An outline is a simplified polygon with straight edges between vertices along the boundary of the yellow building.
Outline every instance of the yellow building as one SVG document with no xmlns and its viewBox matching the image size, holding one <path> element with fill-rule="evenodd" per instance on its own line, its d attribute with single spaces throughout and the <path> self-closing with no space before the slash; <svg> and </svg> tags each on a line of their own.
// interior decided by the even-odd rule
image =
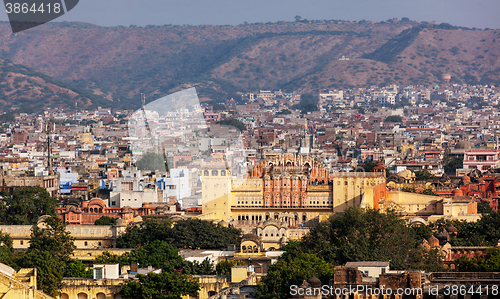
<svg viewBox="0 0 500 299">
<path fill-rule="evenodd" d="M 52 297 L 45 294 L 37 289 L 37 274 L 36 269 L 21 269 L 17 272 L 12 268 L 4 264 L 0 264 L 0 298 L 5 299 L 53 299 Z"/>
<path fill-rule="evenodd" d="M 98 279 L 76 278 L 65 278 L 63 281 L 63 285 L 59 299 L 120 299 L 122 298 L 119 293 L 126 279 Z"/>
<path fill-rule="evenodd" d="M 115 247 L 117 237 L 126 230 L 126 225 L 117 225 L 113 226 L 107 225 L 100 226 L 92 225 L 67 225 L 66 229 L 75 239 L 75 244 L 77 249 L 86 250 L 111 248 Z M 27 249 L 29 246 L 29 242 L 32 230 L 32 225 L 0 225 L 0 231 L 1 231 L 10 235 L 13 241 L 13 249 Z"/>
<path fill-rule="evenodd" d="M 386 201 L 380 207 L 381 211 L 392 209 L 400 213 L 412 221 L 418 221 L 423 223 L 432 222 L 442 219 L 458 220 L 475 221 L 481 218 L 477 211 L 477 202 L 471 200 L 467 198 L 446 198 L 416 193 L 397 191 L 387 191 Z M 418 218 L 425 220 L 421 222 Z"/>
<path fill-rule="evenodd" d="M 335 213 L 342 212 L 351 207 L 369 207 L 378 209 L 379 203 L 385 199 L 385 172 L 365 173 L 331 173 L 319 163 L 308 157 L 290 154 L 285 154 L 272 160 L 268 160 L 254 167 L 246 179 L 233 179 L 230 170 L 221 163 L 206 164 L 202 173 L 202 219 L 218 221 L 223 220 L 231 225 L 256 227 L 260 223 L 272 218 L 284 222 L 287 227 L 300 227 L 305 226 Z"/>
<path fill-rule="evenodd" d="M 87 144 L 91 146 L 95 145 L 94 144 L 94 142 L 93 137 L 91 133 L 78 133 L 78 138 L 77 140 L 81 142 L 83 144 Z"/>
<path fill-rule="evenodd" d="M 222 225 L 230 225 L 241 229 L 246 234 L 253 234 L 260 237 L 260 250 L 276 250 L 289 241 L 300 239 L 309 232 L 309 228 L 313 223 L 328 219 L 332 214 L 342 212 L 351 207 L 379 208 L 379 203 L 384 202 L 386 190 L 384 169 L 379 167 L 378 172 L 368 173 L 347 173 L 331 172 L 311 157 L 291 154 L 270 156 L 252 169 L 246 178 L 233 178 L 230 169 L 222 162 L 204 164 L 202 174 L 202 214 L 199 218 L 217 222 Z"/>
</svg>

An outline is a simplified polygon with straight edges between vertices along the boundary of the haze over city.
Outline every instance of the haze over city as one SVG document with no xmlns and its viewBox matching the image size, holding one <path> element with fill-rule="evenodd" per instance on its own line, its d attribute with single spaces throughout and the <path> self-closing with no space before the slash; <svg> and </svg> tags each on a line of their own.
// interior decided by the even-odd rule
<svg viewBox="0 0 500 299">
<path fill-rule="evenodd" d="M 308 20 L 329 20 L 333 19 L 354 21 L 365 20 L 376 22 L 388 20 L 395 17 L 399 18 L 406 17 L 416 21 L 435 21 L 439 23 L 444 22 L 459 26 L 483 28 L 500 28 L 500 19 L 496 16 L 500 10 L 500 2 L 493 0 L 437 0 L 408 1 L 386 0 L 358 0 L 354 1 L 332 0 L 318 0 L 314 1 L 294 0 L 278 0 L 268 1 L 264 0 L 244 1 L 220 0 L 194 0 L 188 1 L 174 0 L 86 0 L 80 2 L 74 10 L 59 18 L 55 22 L 68 21 L 86 22 L 102 26 L 157 25 L 171 24 L 176 25 L 236 25 L 245 23 L 288 21 L 293 21 L 296 14 Z M 5 11 L 0 10 L 0 20 L 8 20 Z"/>
</svg>

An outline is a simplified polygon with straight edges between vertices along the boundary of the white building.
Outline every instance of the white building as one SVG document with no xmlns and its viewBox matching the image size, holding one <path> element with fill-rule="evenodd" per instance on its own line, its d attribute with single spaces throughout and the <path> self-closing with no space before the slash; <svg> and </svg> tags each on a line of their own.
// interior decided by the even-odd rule
<svg viewBox="0 0 500 299">
<path fill-rule="evenodd" d="M 182 198 L 191 196 L 190 176 L 189 169 L 170 169 L 170 176 L 165 178 L 160 178 L 157 182 L 164 182 L 164 196 L 167 201 L 169 197 L 174 196 L 178 200 L 176 201 L 182 202 Z"/>
<path fill-rule="evenodd" d="M 394 105 L 396 101 L 396 95 L 392 93 L 388 92 L 381 92 L 377 97 L 377 101 L 381 104 L 389 104 Z"/>
</svg>

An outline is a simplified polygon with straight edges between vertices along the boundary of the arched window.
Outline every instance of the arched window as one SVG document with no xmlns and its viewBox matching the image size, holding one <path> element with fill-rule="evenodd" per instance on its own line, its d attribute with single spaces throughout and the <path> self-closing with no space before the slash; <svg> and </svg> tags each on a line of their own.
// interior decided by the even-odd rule
<svg viewBox="0 0 500 299">
<path fill-rule="evenodd" d="M 212 176 L 218 176 L 218 170 L 212 170 Z"/>
<path fill-rule="evenodd" d="M 225 170 L 221 170 L 221 176 L 226 176 L 226 171 Z"/>
<path fill-rule="evenodd" d="M 204 171 L 204 176 L 209 176 L 209 171 L 207 170 Z"/>
<path fill-rule="evenodd" d="M 243 253 L 247 253 L 247 248 L 244 244 L 242 247 L 242 249 Z"/>
</svg>

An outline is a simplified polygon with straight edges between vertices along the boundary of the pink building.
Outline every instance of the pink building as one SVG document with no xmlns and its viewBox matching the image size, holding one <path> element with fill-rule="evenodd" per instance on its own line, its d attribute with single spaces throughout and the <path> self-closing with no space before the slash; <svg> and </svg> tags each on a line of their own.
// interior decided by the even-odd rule
<svg viewBox="0 0 500 299">
<path fill-rule="evenodd" d="M 471 169 L 475 168 L 481 171 L 481 172 L 485 172 L 490 169 L 498 168 L 499 164 L 499 152 L 495 149 L 490 150 L 473 150 L 465 151 L 464 154 L 463 169 Z"/>
</svg>

